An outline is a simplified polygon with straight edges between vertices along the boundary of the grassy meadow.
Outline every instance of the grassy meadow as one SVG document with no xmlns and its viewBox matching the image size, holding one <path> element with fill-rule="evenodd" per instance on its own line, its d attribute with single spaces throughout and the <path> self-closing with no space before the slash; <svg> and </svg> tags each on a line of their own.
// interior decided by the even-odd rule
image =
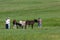
<svg viewBox="0 0 60 40">
<path fill-rule="evenodd" d="M 0 0 L 0 40 L 60 40 L 60 0 Z M 15 19 L 18 21 L 21 20 L 31 20 L 39 18 L 39 16 L 42 20 L 42 28 L 40 28 L 42 29 L 38 28 L 37 24 L 34 25 L 34 29 L 29 28 L 25 30 L 26 29 L 13 29 L 12 20 Z M 6 17 L 10 17 L 11 21 L 11 29 L 7 30 L 5 28 L 5 23 Z"/>
</svg>

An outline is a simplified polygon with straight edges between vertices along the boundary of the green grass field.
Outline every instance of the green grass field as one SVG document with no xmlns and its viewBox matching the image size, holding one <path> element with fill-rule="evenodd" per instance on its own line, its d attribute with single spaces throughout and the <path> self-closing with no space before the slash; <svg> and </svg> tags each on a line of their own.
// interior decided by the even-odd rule
<svg viewBox="0 0 60 40">
<path fill-rule="evenodd" d="M 60 0 L 0 0 L 0 40 L 60 40 Z M 29 28 L 25 30 L 26 29 L 13 29 L 12 26 L 13 28 L 12 21 L 14 19 L 18 20 L 16 21 L 23 20 L 31 20 L 39 18 L 39 17 L 42 18 L 42 22 L 43 20 L 42 24 L 42 28 L 40 30 L 37 25 L 37 24 L 34 25 L 34 29 Z M 6 17 L 10 17 L 11 21 L 11 29 L 7 30 L 5 28 L 5 23 Z"/>
</svg>

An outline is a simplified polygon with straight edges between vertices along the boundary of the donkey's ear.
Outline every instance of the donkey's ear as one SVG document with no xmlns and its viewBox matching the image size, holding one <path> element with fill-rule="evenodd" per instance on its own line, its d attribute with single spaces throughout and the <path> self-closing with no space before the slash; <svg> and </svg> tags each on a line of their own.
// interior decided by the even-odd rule
<svg viewBox="0 0 60 40">
<path fill-rule="evenodd" d="M 37 19 L 34 19 L 35 22 L 38 22 Z"/>
</svg>

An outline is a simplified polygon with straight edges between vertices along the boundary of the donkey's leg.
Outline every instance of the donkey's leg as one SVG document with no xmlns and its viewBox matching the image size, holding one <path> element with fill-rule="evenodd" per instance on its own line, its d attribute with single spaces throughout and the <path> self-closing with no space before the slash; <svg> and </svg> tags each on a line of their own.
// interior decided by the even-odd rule
<svg viewBox="0 0 60 40">
<path fill-rule="evenodd" d="M 16 26 L 17 28 L 18 30 L 18 25 Z"/>
<path fill-rule="evenodd" d="M 27 26 L 28 25 L 25 25 L 25 30 Z"/>
<path fill-rule="evenodd" d="M 22 28 L 23 30 L 23 26 L 21 26 Z"/>
<path fill-rule="evenodd" d="M 33 30 L 33 23 L 31 26 Z"/>
</svg>

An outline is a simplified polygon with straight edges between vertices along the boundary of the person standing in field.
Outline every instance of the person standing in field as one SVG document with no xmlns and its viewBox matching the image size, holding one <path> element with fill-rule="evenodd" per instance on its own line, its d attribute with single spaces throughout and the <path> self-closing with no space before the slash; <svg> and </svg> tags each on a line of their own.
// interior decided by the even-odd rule
<svg viewBox="0 0 60 40">
<path fill-rule="evenodd" d="M 38 28 L 41 28 L 42 26 L 42 19 L 40 18 L 38 18 Z"/>
<path fill-rule="evenodd" d="M 6 22 L 6 29 L 10 29 L 10 19 L 11 18 L 7 17 Z"/>
</svg>

